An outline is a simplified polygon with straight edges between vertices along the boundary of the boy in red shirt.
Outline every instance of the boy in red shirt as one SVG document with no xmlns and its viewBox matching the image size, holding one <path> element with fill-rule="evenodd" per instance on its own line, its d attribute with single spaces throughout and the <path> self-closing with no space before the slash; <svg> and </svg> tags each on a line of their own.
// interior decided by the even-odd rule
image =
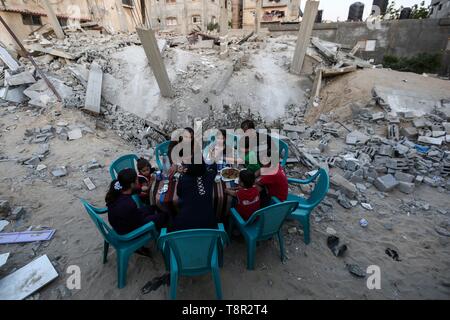
<svg viewBox="0 0 450 320">
<path fill-rule="evenodd" d="M 239 175 L 239 188 L 234 190 L 230 189 L 225 190 L 226 193 L 237 198 L 236 210 L 246 222 L 253 214 L 253 213 L 260 209 L 260 198 L 258 189 L 254 185 L 255 181 L 255 177 L 254 173 L 249 170 L 242 170 Z"/>
<path fill-rule="evenodd" d="M 281 201 L 286 201 L 288 196 L 288 180 L 286 175 L 283 169 L 279 163 L 274 167 L 271 166 L 270 160 L 267 156 L 264 162 L 263 166 L 264 170 L 262 175 L 259 176 L 257 182 L 256 180 L 256 185 L 260 192 L 262 192 L 261 197 L 261 203 L 263 207 L 264 207 L 270 204 L 270 201 L 273 196 L 277 198 Z M 267 154 L 270 157 L 270 149 Z"/>
</svg>

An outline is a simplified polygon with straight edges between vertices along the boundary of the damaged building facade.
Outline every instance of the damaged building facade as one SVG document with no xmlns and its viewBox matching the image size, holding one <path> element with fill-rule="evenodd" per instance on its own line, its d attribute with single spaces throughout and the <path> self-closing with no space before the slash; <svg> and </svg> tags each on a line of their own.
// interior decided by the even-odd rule
<svg viewBox="0 0 450 320">
<path fill-rule="evenodd" d="M 300 0 L 262 0 L 259 20 L 262 26 L 266 26 L 272 24 L 277 24 L 281 22 L 298 21 L 298 17 L 300 4 Z M 242 24 L 244 28 L 253 28 L 255 24 L 256 4 L 256 0 L 243 0 L 243 17 Z"/>
<path fill-rule="evenodd" d="M 30 34 L 41 29 L 50 23 L 48 16 L 42 1 L 12 0 L 4 0 L 0 2 L 0 15 L 9 25 L 14 27 L 14 31 L 20 40 L 26 37 Z M 62 0 L 58 2 L 58 5 L 51 6 L 61 26 L 64 26 L 70 23 L 70 21 L 86 22 L 91 20 L 91 16 L 87 0 Z M 14 41 L 7 32 L 0 32 L 0 40 L 6 47 L 13 48 L 16 46 Z"/>
<path fill-rule="evenodd" d="M 195 29 L 207 30 L 209 25 L 218 27 L 220 12 L 220 0 L 195 0 L 191 1 L 175 0 L 154 0 L 146 1 L 124 0 L 105 0 L 101 2 L 90 0 L 62 0 L 57 2 L 45 0 L 36 1 L 18 0 L 5 0 L 0 2 L 0 14 L 9 25 L 13 26 L 17 36 L 21 39 L 25 38 L 30 34 L 43 28 L 50 24 L 44 1 L 48 2 L 56 15 L 60 24 L 63 28 L 70 24 L 90 22 L 99 24 L 110 33 L 119 32 L 134 32 L 136 27 L 140 25 L 149 26 L 157 30 L 181 33 L 185 34 Z M 1 32 L 0 41 L 6 46 L 11 48 L 16 47 L 13 39 L 6 33 Z M 231 1 L 224 1 L 227 11 L 227 19 L 232 16 L 231 12 L 232 8 Z M 235 5 L 236 9 L 242 8 L 239 1 Z"/>
</svg>

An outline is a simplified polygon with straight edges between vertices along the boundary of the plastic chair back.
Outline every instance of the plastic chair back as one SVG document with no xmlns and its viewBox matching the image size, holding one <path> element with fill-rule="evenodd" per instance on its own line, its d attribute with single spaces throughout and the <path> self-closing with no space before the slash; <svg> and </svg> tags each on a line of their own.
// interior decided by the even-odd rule
<svg viewBox="0 0 450 320">
<path fill-rule="evenodd" d="M 136 170 L 137 172 L 136 166 L 136 162 L 139 158 L 135 155 L 133 154 L 129 154 L 120 157 L 113 162 L 110 166 L 110 174 L 112 178 L 112 179 L 116 179 L 118 174 L 121 170 L 130 168 Z"/>
<path fill-rule="evenodd" d="M 206 272 L 211 270 L 212 254 L 223 247 L 223 239 L 226 239 L 227 236 L 225 232 L 220 230 L 204 229 L 193 229 L 169 233 L 165 235 L 162 235 L 158 241 L 158 245 L 163 252 L 166 262 L 170 261 L 170 256 L 172 253 L 176 260 L 179 271 L 181 275 L 194 275 L 200 273 Z"/>
<path fill-rule="evenodd" d="M 269 237 L 274 234 L 278 233 L 283 223 L 289 214 L 290 214 L 295 210 L 298 205 L 298 203 L 294 201 L 287 201 L 264 208 L 254 213 L 254 214 L 249 221 L 253 221 L 257 225 L 258 231 L 258 238 L 263 239 Z"/>
<path fill-rule="evenodd" d="M 316 206 L 323 200 L 328 192 L 329 188 L 329 177 L 326 171 L 322 168 L 319 168 L 319 173 L 315 180 L 315 185 L 313 191 L 312 191 L 310 196 L 307 200 L 308 204 L 315 207 Z"/>
</svg>

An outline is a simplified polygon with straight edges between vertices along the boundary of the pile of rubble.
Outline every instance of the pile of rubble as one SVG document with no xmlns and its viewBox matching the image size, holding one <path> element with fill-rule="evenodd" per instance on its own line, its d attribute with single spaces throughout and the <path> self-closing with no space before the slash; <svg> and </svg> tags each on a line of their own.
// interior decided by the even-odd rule
<svg viewBox="0 0 450 320">
<path fill-rule="evenodd" d="M 365 195 L 365 191 L 372 185 L 382 193 L 388 193 L 395 189 L 407 194 L 413 193 L 417 185 L 424 184 L 435 188 L 440 192 L 450 191 L 450 104 L 448 100 L 440 100 L 431 112 L 418 117 L 412 112 L 387 112 L 390 108 L 388 104 L 376 97 L 367 108 L 355 107 L 353 119 L 344 124 L 338 121 L 334 122 L 330 116 L 322 115 L 317 123 L 309 127 L 301 123 L 297 125 L 285 124 L 283 127 L 286 138 L 291 144 L 302 150 L 303 163 L 311 169 L 317 166 L 330 167 L 331 177 L 331 188 L 329 196 L 334 198 L 344 207 L 349 209 L 359 203 L 363 204 L 370 202 Z M 379 107 L 386 109 L 386 111 L 378 111 Z"/>
</svg>

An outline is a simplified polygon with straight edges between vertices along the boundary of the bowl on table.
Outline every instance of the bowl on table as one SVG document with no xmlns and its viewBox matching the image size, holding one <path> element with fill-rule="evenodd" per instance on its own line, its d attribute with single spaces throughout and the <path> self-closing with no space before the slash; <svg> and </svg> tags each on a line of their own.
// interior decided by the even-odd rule
<svg viewBox="0 0 450 320">
<path fill-rule="evenodd" d="M 220 170 L 220 174 L 222 181 L 227 182 L 235 181 L 239 179 L 239 176 L 240 170 L 235 168 L 222 168 L 224 169 Z"/>
</svg>

